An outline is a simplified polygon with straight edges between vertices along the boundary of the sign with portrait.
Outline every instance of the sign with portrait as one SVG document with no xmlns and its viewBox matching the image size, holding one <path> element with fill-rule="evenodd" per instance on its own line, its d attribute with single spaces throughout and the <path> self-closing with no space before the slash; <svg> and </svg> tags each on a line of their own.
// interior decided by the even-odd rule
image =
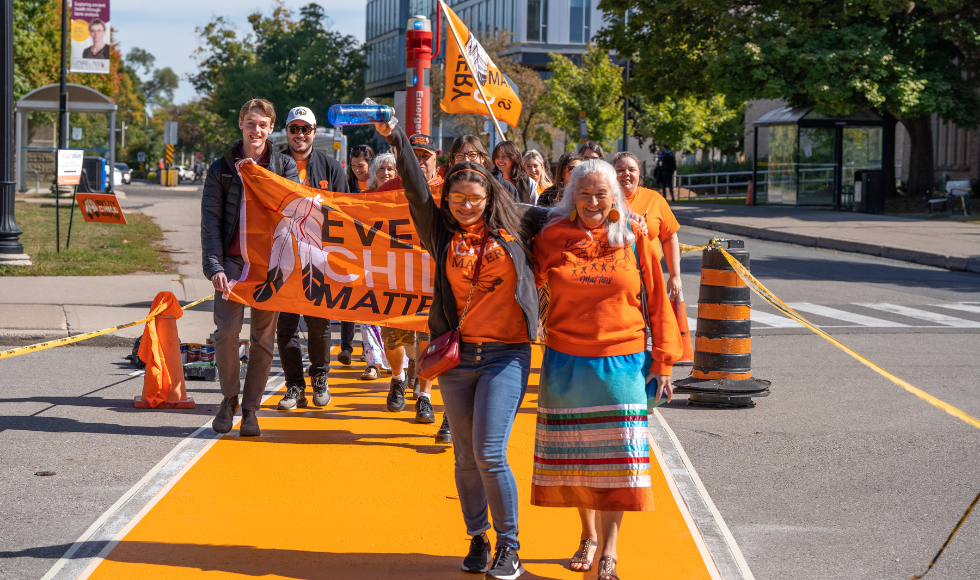
<svg viewBox="0 0 980 580">
<path fill-rule="evenodd" d="M 108 74 L 110 70 L 110 4 L 109 0 L 73 0 L 72 4 L 71 41 L 71 54 L 70 69 L 72 73 L 93 73 Z"/>
</svg>

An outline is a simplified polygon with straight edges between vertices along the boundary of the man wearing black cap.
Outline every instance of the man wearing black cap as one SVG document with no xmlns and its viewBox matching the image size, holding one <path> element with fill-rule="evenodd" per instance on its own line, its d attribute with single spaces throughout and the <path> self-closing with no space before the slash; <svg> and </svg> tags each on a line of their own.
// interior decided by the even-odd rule
<svg viewBox="0 0 980 580">
<path fill-rule="evenodd" d="M 432 408 L 430 396 L 432 382 L 418 379 L 416 375 L 416 364 L 418 353 L 424 349 L 429 339 L 428 334 L 385 327 L 381 327 L 381 333 L 384 344 L 386 357 L 392 369 L 392 377 L 389 394 L 386 402 L 388 411 L 398 412 L 405 408 L 405 388 L 411 386 L 416 394 L 416 423 L 434 423 L 434 412 Z M 424 176 L 428 181 L 430 188 L 434 193 L 441 190 L 442 179 L 436 173 L 436 153 L 433 139 L 429 135 L 415 134 L 409 139 Z M 437 442 L 447 443 L 451 441 L 448 423 L 445 418 L 436 438 Z M 379 191 L 393 190 L 402 188 L 400 179 L 392 179 L 381 187 Z M 405 355 L 409 355 L 407 369 L 402 368 Z"/>
<path fill-rule="evenodd" d="M 296 107 L 291 110 L 286 121 L 287 146 L 280 151 L 290 156 L 296 163 L 301 185 L 329 191 L 348 192 L 349 188 L 343 167 L 337 160 L 313 148 L 316 131 L 316 120 L 311 110 L 305 107 Z M 280 357 L 286 381 L 287 391 L 278 404 L 278 410 L 290 410 L 308 407 L 303 374 L 302 353 L 298 332 L 300 319 L 300 314 L 282 312 L 279 317 L 276 331 Z M 307 327 L 308 351 L 310 362 L 309 372 L 313 394 L 313 404 L 318 407 L 327 405 L 331 399 L 327 378 L 329 368 L 331 340 L 331 321 L 326 319 L 303 314 Z"/>
</svg>

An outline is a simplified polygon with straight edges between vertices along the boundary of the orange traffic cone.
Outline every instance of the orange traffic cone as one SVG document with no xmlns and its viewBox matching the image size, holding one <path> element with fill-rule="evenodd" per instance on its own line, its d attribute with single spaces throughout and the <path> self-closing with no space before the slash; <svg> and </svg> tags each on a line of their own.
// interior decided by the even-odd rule
<svg viewBox="0 0 980 580">
<path fill-rule="evenodd" d="M 677 300 L 671 302 L 672 307 L 681 333 L 683 348 L 683 355 L 678 361 L 674 363 L 674 366 L 691 366 L 694 362 L 694 353 L 691 340 L 688 319 L 686 312 L 686 306 L 683 297 L 682 290 Z"/>
<path fill-rule="evenodd" d="M 134 406 L 138 408 L 194 408 L 195 404 L 192 398 L 187 398 L 176 320 L 182 316 L 183 312 L 175 295 L 170 292 L 159 292 L 150 308 L 150 316 L 157 316 L 146 322 L 138 353 L 139 358 L 146 363 L 142 396 L 134 398 Z"/>
</svg>

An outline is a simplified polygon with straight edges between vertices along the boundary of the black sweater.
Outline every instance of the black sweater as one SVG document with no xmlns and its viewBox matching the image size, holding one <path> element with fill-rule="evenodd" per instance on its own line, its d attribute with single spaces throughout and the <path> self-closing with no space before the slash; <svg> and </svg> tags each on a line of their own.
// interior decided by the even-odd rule
<svg viewBox="0 0 980 580">
<path fill-rule="evenodd" d="M 433 300 L 429 315 L 429 328 L 433 338 L 457 328 L 459 324 L 455 298 L 445 270 L 446 257 L 456 228 L 447 222 L 443 213 L 432 197 L 426 180 L 413 153 L 412 146 L 400 125 L 396 125 L 388 139 L 389 144 L 397 148 L 396 167 L 409 202 L 411 215 L 420 239 L 430 253 L 435 269 Z M 516 241 L 505 241 L 498 232 L 490 232 L 496 241 L 507 250 L 515 267 L 517 277 L 515 297 L 524 314 L 529 341 L 536 340 L 538 321 L 538 297 L 532 264 Z M 518 205 L 523 217 L 522 232 L 507 232 L 512 236 L 523 236 L 527 247 L 531 246 L 533 233 L 540 230 L 546 218 L 546 209 L 525 205 Z"/>
</svg>

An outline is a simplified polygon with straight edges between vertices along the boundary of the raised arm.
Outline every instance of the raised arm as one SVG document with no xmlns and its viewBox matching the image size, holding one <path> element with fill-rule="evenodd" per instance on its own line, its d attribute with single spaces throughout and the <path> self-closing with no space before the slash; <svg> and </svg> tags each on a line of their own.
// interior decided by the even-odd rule
<svg viewBox="0 0 980 580">
<path fill-rule="evenodd" d="M 444 227 L 441 211 L 432 196 L 426 179 L 414 155 L 411 143 L 400 125 L 376 124 L 377 131 L 386 137 L 388 143 L 396 149 L 396 168 L 408 199 L 412 218 L 420 239 L 427 248 L 436 248 L 435 236 L 438 229 Z"/>
</svg>

